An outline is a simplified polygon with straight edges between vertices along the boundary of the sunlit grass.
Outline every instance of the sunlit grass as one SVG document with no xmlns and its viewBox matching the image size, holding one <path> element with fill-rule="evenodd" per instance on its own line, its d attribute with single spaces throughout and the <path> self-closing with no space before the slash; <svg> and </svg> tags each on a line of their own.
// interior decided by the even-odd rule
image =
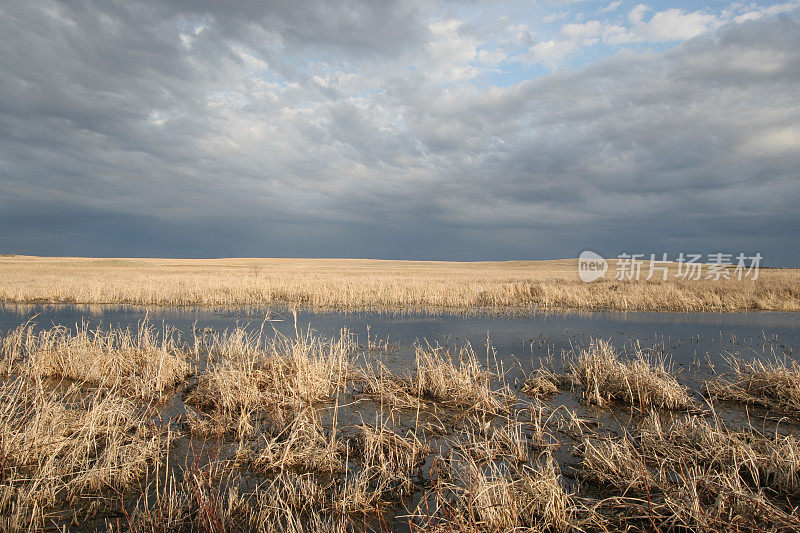
<svg viewBox="0 0 800 533">
<path fill-rule="evenodd" d="M 360 260 L 350 259 L 221 259 L 215 260 L 47 258 L 19 256 L 0 258 L 0 301 L 24 303 L 38 302 L 227 307 L 284 305 L 321 310 L 443 310 L 460 314 L 477 310 L 554 309 L 609 309 L 631 311 L 669 311 L 800 310 L 800 271 L 763 269 L 758 280 L 684 281 L 670 276 L 668 281 L 614 281 L 615 262 L 611 261 L 606 280 L 585 284 L 578 279 L 576 260 L 546 261 L 477 262 L 471 263 Z"/>
</svg>

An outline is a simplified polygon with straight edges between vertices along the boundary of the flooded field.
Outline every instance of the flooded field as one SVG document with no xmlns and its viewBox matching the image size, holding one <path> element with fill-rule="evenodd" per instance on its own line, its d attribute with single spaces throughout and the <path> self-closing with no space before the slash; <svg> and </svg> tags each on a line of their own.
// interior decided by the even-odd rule
<svg viewBox="0 0 800 533">
<path fill-rule="evenodd" d="M 7 458 L 1 490 L 6 529 L 78 528 L 149 531 L 248 530 L 503 531 L 524 528 L 558 531 L 633 528 L 723 530 L 732 522 L 741 530 L 790 530 L 800 526 L 800 447 L 798 443 L 800 322 L 796 314 L 774 312 L 713 314 L 581 312 L 507 316 L 302 312 L 251 310 L 246 312 L 105 307 L 4 305 L 0 310 L 0 332 L 3 336 L 2 445 Z"/>
</svg>

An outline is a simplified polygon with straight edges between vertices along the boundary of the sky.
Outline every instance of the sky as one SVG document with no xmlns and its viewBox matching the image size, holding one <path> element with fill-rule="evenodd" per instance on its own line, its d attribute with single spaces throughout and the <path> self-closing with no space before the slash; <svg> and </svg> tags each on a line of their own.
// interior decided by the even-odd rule
<svg viewBox="0 0 800 533">
<path fill-rule="evenodd" d="M 549 259 L 575 257 L 588 248 L 608 258 L 624 253 L 761 253 L 766 265 L 800 267 L 800 2 L 534 0 L 529 2 L 307 0 L 218 2 L 209 0 L 71 1 L 14 0 L 0 3 L 0 253 L 112 257 L 347 257 L 455 260 Z"/>
</svg>

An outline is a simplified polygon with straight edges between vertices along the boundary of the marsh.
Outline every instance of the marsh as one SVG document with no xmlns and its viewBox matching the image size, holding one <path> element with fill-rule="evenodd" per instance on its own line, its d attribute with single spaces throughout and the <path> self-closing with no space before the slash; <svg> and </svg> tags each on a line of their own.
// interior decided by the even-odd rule
<svg viewBox="0 0 800 533">
<path fill-rule="evenodd" d="M 1 311 L 3 388 L 2 441 L 7 460 L 3 499 L 10 529 L 29 523 L 38 528 L 74 524 L 83 529 L 179 530 L 410 530 L 607 529 L 649 526 L 721 529 L 733 515 L 739 528 L 796 527 L 798 425 L 800 393 L 780 404 L 720 392 L 742 389 L 755 378 L 768 393 L 771 379 L 784 391 L 800 390 L 800 369 L 792 362 L 800 347 L 800 323 L 795 314 L 774 312 L 714 314 L 575 312 L 513 314 L 375 313 L 318 313 L 277 308 L 226 310 L 6 304 Z M 712 445 L 719 455 L 697 455 Z"/>
</svg>

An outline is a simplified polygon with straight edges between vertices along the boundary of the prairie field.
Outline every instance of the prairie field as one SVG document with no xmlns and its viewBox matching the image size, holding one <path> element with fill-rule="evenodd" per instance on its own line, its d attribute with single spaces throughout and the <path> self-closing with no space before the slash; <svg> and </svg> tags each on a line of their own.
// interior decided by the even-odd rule
<svg viewBox="0 0 800 533">
<path fill-rule="evenodd" d="M 667 281 L 618 281 L 613 279 L 617 263 L 611 259 L 606 279 L 590 283 L 579 281 L 576 260 L 485 262 L 457 262 L 336 259 L 107 259 L 16 256 L 0 258 L 0 301 L 11 303 L 60 303 L 198 307 L 253 307 L 284 306 L 320 310 L 427 310 L 466 313 L 476 311 L 508 311 L 534 309 L 711 312 L 759 310 L 800 311 L 800 269 L 761 269 L 758 279 L 688 281 L 675 278 L 677 264 L 671 264 Z"/>
<path fill-rule="evenodd" d="M 416 343 L 410 364 L 394 364 L 389 344 L 378 342 L 359 343 L 349 330 L 327 338 L 296 327 L 291 335 L 269 333 L 264 324 L 221 331 L 202 329 L 186 339 L 167 324 L 140 322 L 136 328 L 40 327 L 29 320 L 4 335 L 0 347 L 0 455 L 0 528 L 9 531 L 75 530 L 86 531 L 413 531 L 448 532 L 676 530 L 697 531 L 796 531 L 800 526 L 800 442 L 797 433 L 800 410 L 800 367 L 779 357 L 764 363 L 730 356 L 726 373 L 710 373 L 694 387 L 687 386 L 668 355 L 637 347 L 626 351 L 610 340 L 598 339 L 540 359 L 529 371 L 504 366 L 487 343 L 485 355 L 468 344 L 456 347 Z"/>
</svg>

